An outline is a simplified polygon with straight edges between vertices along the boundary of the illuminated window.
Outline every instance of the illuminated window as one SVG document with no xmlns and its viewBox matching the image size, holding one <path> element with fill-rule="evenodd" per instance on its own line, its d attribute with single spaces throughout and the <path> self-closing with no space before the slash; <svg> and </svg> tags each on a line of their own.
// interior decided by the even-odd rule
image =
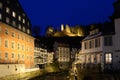
<svg viewBox="0 0 120 80">
<path fill-rule="evenodd" d="M 25 23 L 25 19 L 23 19 L 23 23 Z"/>
<path fill-rule="evenodd" d="M 6 9 L 6 13 L 10 13 L 10 9 L 7 7 Z"/>
<path fill-rule="evenodd" d="M 21 31 L 21 25 L 19 23 L 18 27 Z"/>
<path fill-rule="evenodd" d="M 8 42 L 9 44 L 8 40 L 5 40 L 5 47 L 8 47 Z"/>
<path fill-rule="evenodd" d="M 14 17 L 16 17 L 16 14 L 13 10 L 12 15 Z"/>
<path fill-rule="evenodd" d="M 15 37 L 15 32 L 12 32 L 12 37 Z"/>
<path fill-rule="evenodd" d="M 5 29 L 5 34 L 8 35 L 9 33 L 8 29 Z"/>
<path fill-rule="evenodd" d="M 2 9 L 2 3 L 0 1 L 0 9 Z"/>
<path fill-rule="evenodd" d="M 0 36 L 0 46 L 2 44 L 2 40 Z"/>
<path fill-rule="evenodd" d="M 107 64 L 111 64 L 112 62 L 112 53 L 105 53 L 105 63 Z"/>
<path fill-rule="evenodd" d="M 14 53 L 12 53 L 12 58 L 14 58 Z"/>
<path fill-rule="evenodd" d="M 14 50 L 15 46 L 15 42 L 12 42 L 12 47 Z"/>
<path fill-rule="evenodd" d="M 6 18 L 6 22 L 9 23 L 10 21 L 10 20 L 7 16 Z"/>
<path fill-rule="evenodd" d="M 21 16 L 18 16 L 18 20 L 21 21 Z"/>
<path fill-rule="evenodd" d="M 2 18 L 2 14 L 0 12 L 0 21 Z"/>
<path fill-rule="evenodd" d="M 5 52 L 5 59 L 8 59 L 8 52 Z"/>
</svg>

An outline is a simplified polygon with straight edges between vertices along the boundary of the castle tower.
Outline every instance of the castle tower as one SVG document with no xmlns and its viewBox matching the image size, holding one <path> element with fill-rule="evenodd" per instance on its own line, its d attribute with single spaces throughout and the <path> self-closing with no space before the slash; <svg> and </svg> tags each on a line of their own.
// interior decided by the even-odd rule
<svg viewBox="0 0 120 80">
<path fill-rule="evenodd" d="M 64 26 L 65 25 L 61 24 L 61 31 L 64 31 Z"/>
</svg>

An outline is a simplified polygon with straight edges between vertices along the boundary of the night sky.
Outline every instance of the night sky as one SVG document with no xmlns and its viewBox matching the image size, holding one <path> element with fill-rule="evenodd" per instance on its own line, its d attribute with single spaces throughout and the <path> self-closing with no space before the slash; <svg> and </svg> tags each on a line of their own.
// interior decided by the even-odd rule
<svg viewBox="0 0 120 80">
<path fill-rule="evenodd" d="M 67 24 L 71 26 L 80 25 L 86 25 L 94 23 L 101 23 L 107 21 L 109 21 L 109 16 L 111 16 L 112 15 L 114 10 L 113 7 L 113 2 L 115 2 L 115 0 L 19 0 L 24 10 L 27 14 L 33 26 L 37 25 L 41 27 L 41 34 L 43 35 L 45 33 L 45 29 L 48 25 L 52 25 L 54 28 L 59 27 L 60 27 L 61 24 Z"/>
</svg>

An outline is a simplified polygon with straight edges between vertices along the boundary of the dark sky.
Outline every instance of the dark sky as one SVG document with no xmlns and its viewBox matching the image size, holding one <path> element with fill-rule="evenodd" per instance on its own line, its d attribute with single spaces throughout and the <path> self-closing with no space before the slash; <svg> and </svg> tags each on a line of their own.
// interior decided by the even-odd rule
<svg viewBox="0 0 120 80">
<path fill-rule="evenodd" d="M 37 25 L 41 27 L 41 31 L 43 35 L 44 34 L 46 26 L 51 25 L 54 27 L 60 27 L 61 24 L 67 24 L 71 26 L 80 25 L 78 24 L 86 25 L 94 23 L 99 23 L 107 21 L 109 21 L 109 16 L 111 16 L 114 10 L 113 7 L 113 2 L 116 0 L 19 0 L 21 4 L 28 16 L 32 24 L 32 26 Z"/>
</svg>

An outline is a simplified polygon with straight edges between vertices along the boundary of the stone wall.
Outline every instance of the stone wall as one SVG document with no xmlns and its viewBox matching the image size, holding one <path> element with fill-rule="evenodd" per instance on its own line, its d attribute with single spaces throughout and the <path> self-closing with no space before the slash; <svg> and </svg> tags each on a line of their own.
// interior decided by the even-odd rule
<svg viewBox="0 0 120 80">
<path fill-rule="evenodd" d="M 39 68 L 25 69 L 25 65 L 23 64 L 3 64 L 1 65 L 0 66 L 0 80 L 15 80 L 22 79 L 26 80 L 37 76 L 40 75 L 42 75 L 42 70 L 39 70 Z"/>
</svg>

